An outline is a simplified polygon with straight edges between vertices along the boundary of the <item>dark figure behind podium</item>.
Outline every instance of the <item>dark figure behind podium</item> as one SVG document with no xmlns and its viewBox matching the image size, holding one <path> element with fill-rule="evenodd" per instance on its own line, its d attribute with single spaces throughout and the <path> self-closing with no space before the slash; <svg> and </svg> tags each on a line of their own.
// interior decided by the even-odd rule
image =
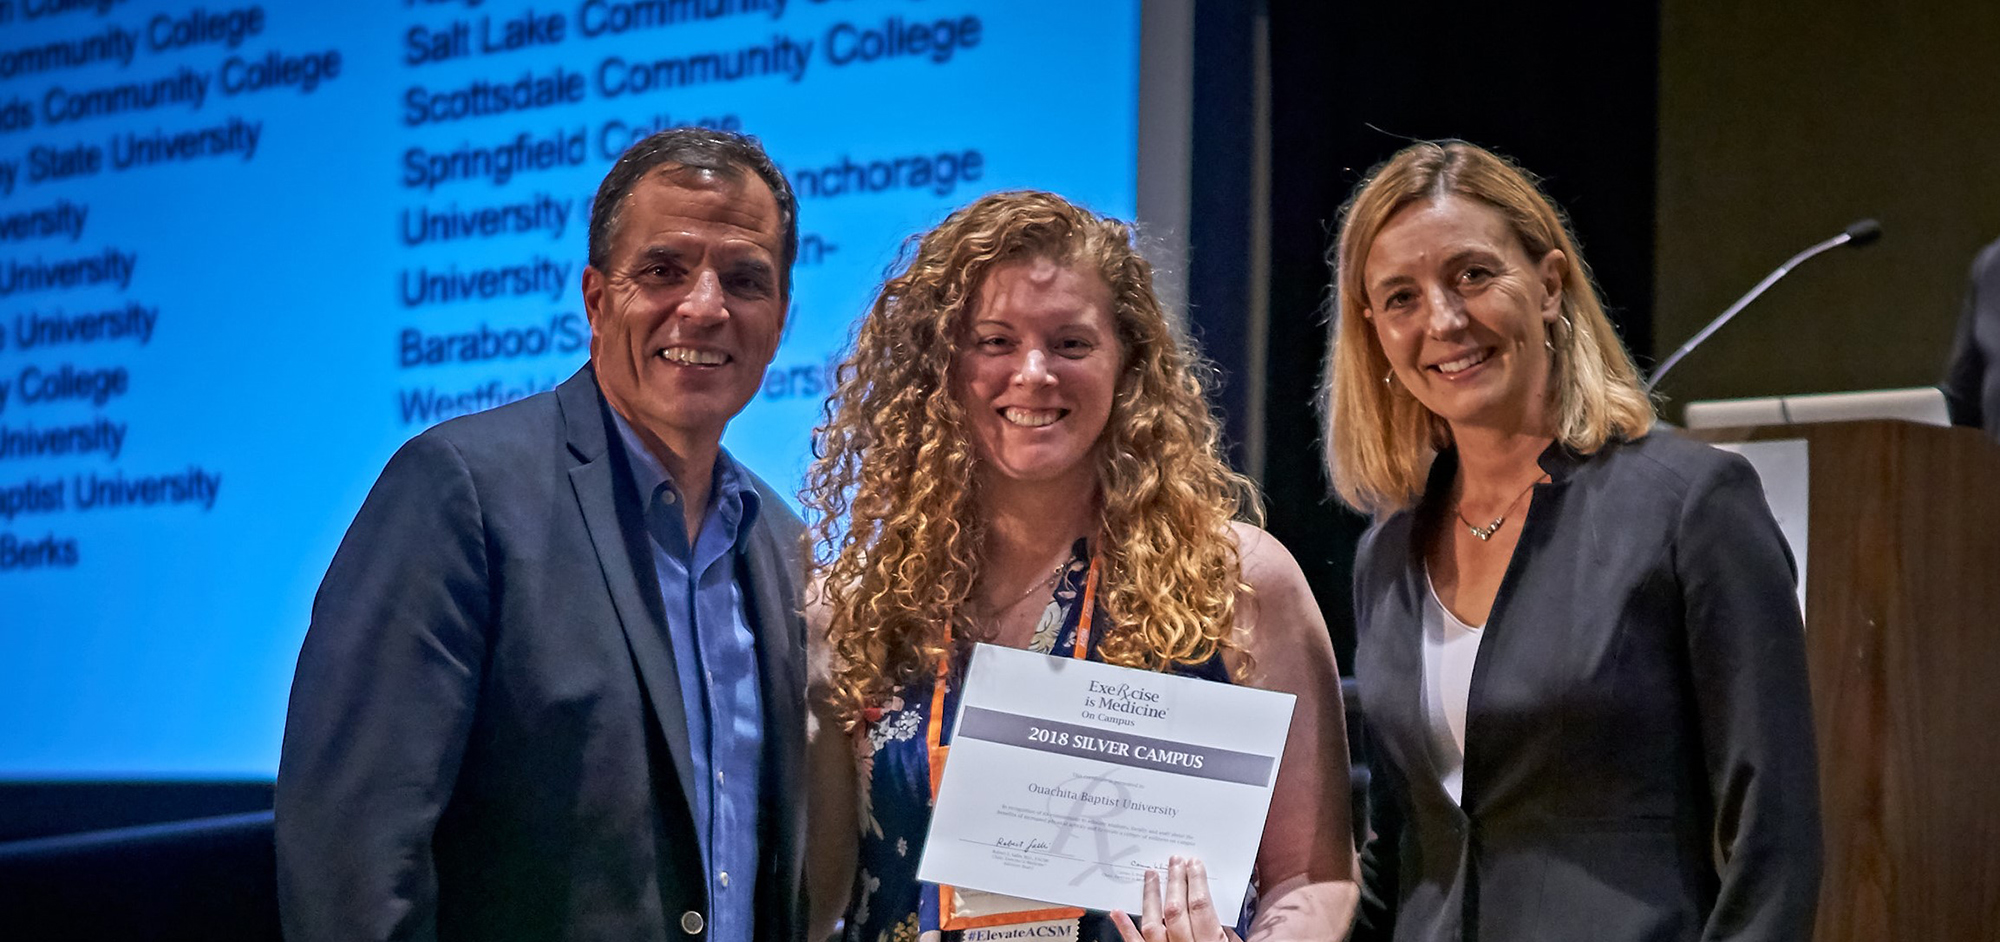
<svg viewBox="0 0 2000 942">
<path fill-rule="evenodd" d="M 1946 395 L 1953 424 L 1983 428 L 1989 436 L 2000 442 L 2000 241 L 1994 241 L 1978 254 L 1973 264 L 1943 390 Z"/>
<path fill-rule="evenodd" d="M 752 138 L 679 128 L 642 140 L 616 162 L 593 202 L 582 294 L 592 331 L 590 364 L 551 392 L 439 425 L 410 441 L 391 459 L 344 539 L 318 593 L 293 688 L 277 789 L 277 845 L 283 926 L 290 940 L 791 940 L 802 938 L 803 625 L 798 615 L 796 548 L 802 525 L 778 496 L 719 447 L 725 425 L 752 397 L 780 340 L 796 247 L 796 203 L 789 185 Z"/>
<path fill-rule="evenodd" d="M 1577 942 L 1796 942 L 1811 938 L 1821 864 L 1817 776 L 1803 637 L 1791 558 L 1746 460 L 1654 427 L 1654 415 L 1557 209 L 1521 170 L 1472 144 L 1412 145 L 1375 171 L 1345 208 L 1335 255 L 1338 309 L 1328 383 L 1329 463 L 1341 497 L 1377 517 L 1356 558 L 1357 674 L 1371 750 L 1373 838 L 1365 845 L 1358 939 Z"/>
</svg>

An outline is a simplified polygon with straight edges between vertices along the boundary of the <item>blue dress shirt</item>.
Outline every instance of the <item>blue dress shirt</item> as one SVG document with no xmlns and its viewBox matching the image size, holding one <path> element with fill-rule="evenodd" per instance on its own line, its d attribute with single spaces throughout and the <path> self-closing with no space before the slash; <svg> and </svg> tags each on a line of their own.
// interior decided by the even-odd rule
<svg viewBox="0 0 2000 942">
<path fill-rule="evenodd" d="M 695 783 L 691 799 L 708 881 L 708 938 L 722 942 L 748 942 L 754 935 L 755 885 L 759 859 L 761 757 L 764 721 L 755 636 L 750 628 L 735 567 L 759 508 L 759 496 L 731 455 L 720 451 L 713 472 L 709 505 L 693 541 L 688 538 L 681 491 L 621 415 L 612 412 L 641 494 L 646 498 L 646 521 L 687 723 Z"/>
</svg>

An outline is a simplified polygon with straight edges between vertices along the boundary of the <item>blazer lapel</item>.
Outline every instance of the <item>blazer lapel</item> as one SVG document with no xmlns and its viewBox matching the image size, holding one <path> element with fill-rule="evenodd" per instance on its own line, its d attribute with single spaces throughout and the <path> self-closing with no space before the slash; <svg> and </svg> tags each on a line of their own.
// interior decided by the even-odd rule
<svg viewBox="0 0 2000 942">
<path fill-rule="evenodd" d="M 634 481 L 610 443 L 606 407 L 588 366 L 557 388 L 570 449 L 579 461 L 568 473 L 578 506 L 593 545 L 638 674 L 677 773 L 683 801 L 693 808 L 693 769 L 684 708 L 671 646 L 667 643 L 664 607 L 652 582 L 641 578 L 653 568 Z"/>
<path fill-rule="evenodd" d="M 1430 599 L 1423 540 L 1428 521 L 1435 512 L 1428 495 L 1441 494 L 1456 470 L 1455 452 L 1447 450 L 1438 454 L 1429 472 L 1425 491 L 1426 499 L 1397 518 L 1395 534 L 1404 562 L 1396 582 L 1396 595 L 1388 604 L 1393 615 L 1384 622 L 1394 634 L 1388 650 L 1393 687 L 1393 723 L 1413 734 L 1400 739 L 1406 751 L 1396 757 L 1409 772 L 1412 803 L 1428 806 L 1462 826 L 1468 820 L 1463 808 L 1471 804 L 1470 774 L 1461 774 L 1461 802 L 1453 802 L 1443 785 L 1432 744 L 1423 646 L 1425 608 Z M 1467 714 L 1468 734 L 1472 712 L 1469 704 Z M 1466 752 L 1471 752 L 1470 734 Z M 1476 666 L 1473 683 L 1478 683 Z"/>
<path fill-rule="evenodd" d="M 1577 648 L 1581 641 L 1563 635 L 1575 628 L 1574 620 L 1552 620 L 1534 607 L 1534 599 L 1560 597 L 1534 588 L 1549 573 L 1584 570 L 1585 562 L 1566 562 L 1551 552 L 1562 548 L 1546 546 L 1548 521 L 1561 514 L 1571 475 L 1582 458 L 1558 442 L 1547 447 L 1537 461 L 1550 480 L 1532 487 L 1533 495 L 1522 516 L 1517 547 L 1503 575 L 1474 664 L 1467 703 L 1463 790 L 1466 805 L 1478 809 L 1478 800 L 1505 799 L 1510 786 L 1503 773 L 1518 765 L 1520 742 L 1510 742 L 1506 723 L 1498 726 L 1487 718 L 1507 715 L 1509 707 L 1491 705 L 1495 695 L 1508 700 L 1508 693 L 1494 694 L 1494 684 L 1532 684 L 1544 697 L 1565 693 L 1553 685 L 1576 682 L 1573 673 L 1560 666 L 1564 656 Z M 1521 616 L 1511 616 L 1517 597 L 1531 608 Z"/>
<path fill-rule="evenodd" d="M 796 633 L 800 607 L 791 589 L 796 579 L 780 569 L 790 566 L 793 555 L 780 549 L 777 537 L 761 523 L 742 562 L 756 621 L 757 649 L 767 713 L 780 721 L 767 726 L 766 736 L 793 745 L 799 745 L 799 722 L 804 715 L 803 692 L 803 638 Z"/>
<path fill-rule="evenodd" d="M 1443 787 L 1431 743 L 1423 651 L 1424 635 L 1423 618 L 1428 597 L 1422 547 L 1419 539 L 1420 515 L 1412 514 L 1405 519 L 1404 539 L 1409 561 L 1397 582 L 1397 596 L 1393 603 L 1397 616 L 1389 622 L 1394 633 L 1390 646 L 1392 676 L 1402 681 L 1394 685 L 1395 724 L 1418 734 L 1407 741 L 1409 753 L 1400 757 L 1404 768 L 1412 770 L 1411 788 L 1427 795 L 1429 804 L 1456 809 Z"/>
<path fill-rule="evenodd" d="M 781 806 L 792 803 L 803 758 L 804 674 L 799 602 L 795 594 L 794 556 L 764 521 L 760 521 L 740 562 L 739 573 L 746 577 L 746 594 L 752 610 L 766 717 L 767 763 L 773 773 L 767 777 Z"/>
<path fill-rule="evenodd" d="M 736 570 L 755 637 L 765 717 L 761 800 L 764 820 L 758 900 L 757 937 L 790 937 L 802 923 L 804 842 L 805 692 L 803 620 L 796 585 L 798 564 L 792 542 L 780 535 L 767 515 L 756 522 L 738 558 Z M 762 486 L 758 487 L 768 515 L 783 506 L 781 498 Z"/>
</svg>

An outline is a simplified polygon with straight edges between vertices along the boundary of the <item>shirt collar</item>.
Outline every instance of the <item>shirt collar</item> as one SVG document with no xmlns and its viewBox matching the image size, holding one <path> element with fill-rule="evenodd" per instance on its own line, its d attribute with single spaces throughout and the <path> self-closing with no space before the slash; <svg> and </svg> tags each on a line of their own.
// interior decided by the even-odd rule
<svg viewBox="0 0 2000 942">
<path fill-rule="evenodd" d="M 1560 484 L 1565 483 L 1570 474 L 1588 457 L 1556 438 L 1538 457 L 1538 464 L 1550 478 L 1552 483 Z"/>
<path fill-rule="evenodd" d="M 740 551 L 747 543 L 748 535 L 759 513 L 761 497 L 751 482 L 751 476 L 726 449 L 719 449 L 711 479 L 709 519 L 719 514 L 725 523 L 734 529 L 734 544 Z M 627 461 L 640 493 L 650 507 L 651 498 L 664 486 L 678 497 L 684 496 L 682 490 L 671 478 L 661 461 L 650 450 L 627 420 L 615 408 L 609 410 L 625 451 Z"/>
<path fill-rule="evenodd" d="M 1557 439 L 1551 442 L 1537 458 L 1538 465 L 1550 478 L 1552 483 L 1563 484 L 1587 456 Z M 1436 452 L 1427 476 L 1425 495 L 1441 494 L 1457 470 L 1458 462 L 1455 446 L 1448 446 Z"/>
</svg>

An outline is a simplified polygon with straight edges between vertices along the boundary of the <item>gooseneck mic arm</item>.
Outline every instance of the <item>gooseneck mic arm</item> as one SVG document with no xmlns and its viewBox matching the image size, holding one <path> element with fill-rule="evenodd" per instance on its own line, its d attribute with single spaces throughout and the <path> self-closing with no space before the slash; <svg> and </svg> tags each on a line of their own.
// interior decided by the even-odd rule
<svg viewBox="0 0 2000 942">
<path fill-rule="evenodd" d="M 1645 389 L 1649 394 L 1675 365 L 1794 268 L 1810 258 L 1843 245 L 1865 246 L 1877 240 L 1881 234 L 1880 224 L 1871 218 L 1852 223 L 1841 233 L 1801 251 L 1772 272 L 1679 348 L 1656 368 L 1646 381 Z"/>
</svg>

